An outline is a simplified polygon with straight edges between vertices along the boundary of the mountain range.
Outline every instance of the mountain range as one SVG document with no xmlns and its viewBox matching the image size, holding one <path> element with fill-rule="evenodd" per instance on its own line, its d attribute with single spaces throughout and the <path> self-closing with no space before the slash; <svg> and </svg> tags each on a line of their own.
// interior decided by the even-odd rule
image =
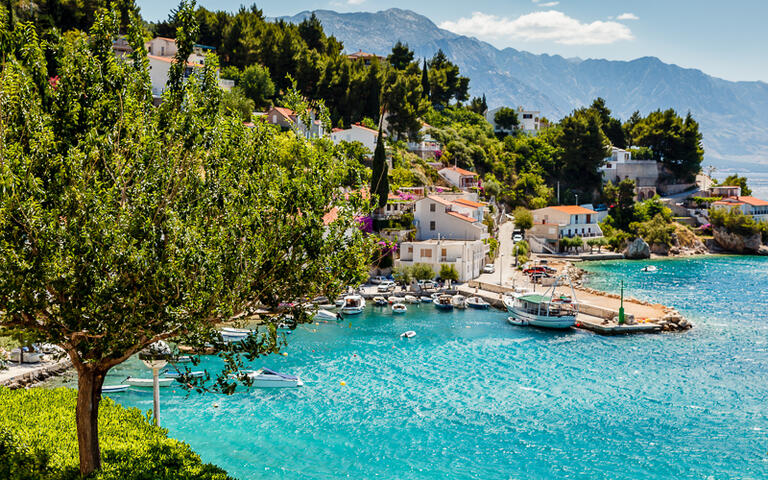
<svg viewBox="0 0 768 480">
<path fill-rule="evenodd" d="M 559 55 L 535 54 L 512 48 L 499 49 L 486 42 L 441 29 L 428 18 L 412 11 L 395 8 L 377 12 L 341 13 L 328 10 L 314 10 L 327 33 L 342 41 L 348 53 L 361 50 L 386 56 L 397 41 L 406 42 L 419 58 L 430 58 L 440 48 L 470 79 L 470 93 L 474 96 L 486 95 L 489 106 L 522 106 L 530 110 L 538 110 L 550 120 L 558 120 L 576 108 L 590 104 L 597 97 L 603 97 L 616 116 L 626 120 L 636 109 L 644 115 L 653 110 L 673 108 L 683 115 L 689 110 L 700 124 L 704 136 L 705 162 L 720 168 L 768 171 L 768 84 L 761 82 L 733 82 L 710 76 L 698 70 L 665 63 L 655 57 L 644 57 L 629 61 L 616 61 L 597 59 L 565 58 Z M 282 19 L 296 24 L 313 13 L 305 11 Z"/>
</svg>

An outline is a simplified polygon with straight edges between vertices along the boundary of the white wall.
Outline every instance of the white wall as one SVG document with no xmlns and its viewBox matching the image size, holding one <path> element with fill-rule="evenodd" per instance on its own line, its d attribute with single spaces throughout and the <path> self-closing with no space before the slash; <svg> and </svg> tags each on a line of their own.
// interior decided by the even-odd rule
<svg viewBox="0 0 768 480">
<path fill-rule="evenodd" d="M 481 273 L 486 255 L 489 249 L 482 241 L 460 242 L 433 242 L 402 242 L 400 249 L 400 259 L 396 260 L 395 265 L 412 265 L 418 263 L 429 264 L 432 268 L 437 276 L 443 264 L 453 265 L 459 274 L 459 280 L 463 282 L 473 279 Z"/>
<path fill-rule="evenodd" d="M 356 141 L 361 143 L 370 151 L 371 155 L 375 149 L 377 141 L 377 134 L 367 129 L 352 125 L 351 128 L 334 132 L 331 133 L 331 138 L 334 144 L 339 144 L 341 141 L 352 142 Z"/>
<path fill-rule="evenodd" d="M 171 63 L 166 61 L 149 57 L 150 76 L 153 95 L 160 95 L 164 90 L 167 84 Z"/>
<path fill-rule="evenodd" d="M 415 207 L 414 218 L 417 229 L 417 240 L 423 240 L 441 238 L 460 240 L 479 240 L 488 237 L 487 228 L 483 223 L 471 223 L 446 213 L 453 205 L 448 206 L 429 198 L 425 198 L 416 202 Z"/>
</svg>

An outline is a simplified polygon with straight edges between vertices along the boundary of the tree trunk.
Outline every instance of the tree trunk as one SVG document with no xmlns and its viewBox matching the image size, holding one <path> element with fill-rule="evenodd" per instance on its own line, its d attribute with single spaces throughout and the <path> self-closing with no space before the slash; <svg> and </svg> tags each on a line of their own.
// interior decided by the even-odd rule
<svg viewBox="0 0 768 480">
<path fill-rule="evenodd" d="M 98 410 L 101 397 L 101 390 L 104 380 L 104 374 L 101 370 L 90 367 L 84 367 L 78 370 L 78 382 L 79 380 L 76 413 L 80 466 L 80 474 L 84 477 L 101 468 L 101 460 L 98 433 Z"/>
</svg>

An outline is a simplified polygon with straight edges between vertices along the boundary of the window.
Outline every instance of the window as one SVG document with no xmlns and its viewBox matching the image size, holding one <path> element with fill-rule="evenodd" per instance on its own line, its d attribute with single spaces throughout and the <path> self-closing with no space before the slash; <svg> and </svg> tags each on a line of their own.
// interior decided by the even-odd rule
<svg viewBox="0 0 768 480">
<path fill-rule="evenodd" d="M 412 254 L 413 252 L 413 246 L 408 246 L 408 249 L 407 250 L 409 254 Z"/>
<path fill-rule="evenodd" d="M 523 119 L 532 119 L 533 117 L 533 115 L 531 114 L 526 114 L 528 113 L 524 114 L 523 115 Z"/>
<path fill-rule="evenodd" d="M 436 210 L 436 205 L 433 203 L 431 203 L 430 206 L 430 212 L 435 212 Z"/>
<path fill-rule="evenodd" d="M 434 221 L 430 221 L 430 230 L 433 231 L 436 229 L 436 222 Z"/>
<path fill-rule="evenodd" d="M 432 250 L 430 249 L 421 249 L 420 253 L 422 258 L 431 258 L 432 256 Z"/>
<path fill-rule="evenodd" d="M 586 223 L 590 224 L 592 223 L 591 218 L 591 214 L 587 214 L 586 217 Z"/>
<path fill-rule="evenodd" d="M 447 250 L 446 248 L 442 248 L 441 251 L 441 257 L 444 258 L 447 256 Z"/>
</svg>

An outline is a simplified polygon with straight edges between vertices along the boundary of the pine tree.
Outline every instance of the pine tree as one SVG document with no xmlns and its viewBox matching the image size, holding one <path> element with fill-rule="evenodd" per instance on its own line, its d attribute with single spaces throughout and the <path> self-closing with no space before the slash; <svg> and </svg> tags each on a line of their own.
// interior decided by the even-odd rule
<svg viewBox="0 0 768 480">
<path fill-rule="evenodd" d="M 423 92 L 423 98 L 429 101 L 430 97 L 430 88 L 429 75 L 427 63 L 426 59 L 424 59 L 423 62 L 422 76 L 421 80 Z"/>
<path fill-rule="evenodd" d="M 488 105 L 486 100 L 486 96 L 487 95 L 483 94 L 482 101 L 482 107 L 483 111 L 481 113 L 483 116 L 488 110 Z"/>
<path fill-rule="evenodd" d="M 382 127 L 380 122 L 378 136 L 373 159 L 371 182 L 371 196 L 372 200 L 376 201 L 376 207 L 381 208 L 386 206 L 389 192 L 388 175 L 388 167 L 385 155 Z"/>
</svg>

